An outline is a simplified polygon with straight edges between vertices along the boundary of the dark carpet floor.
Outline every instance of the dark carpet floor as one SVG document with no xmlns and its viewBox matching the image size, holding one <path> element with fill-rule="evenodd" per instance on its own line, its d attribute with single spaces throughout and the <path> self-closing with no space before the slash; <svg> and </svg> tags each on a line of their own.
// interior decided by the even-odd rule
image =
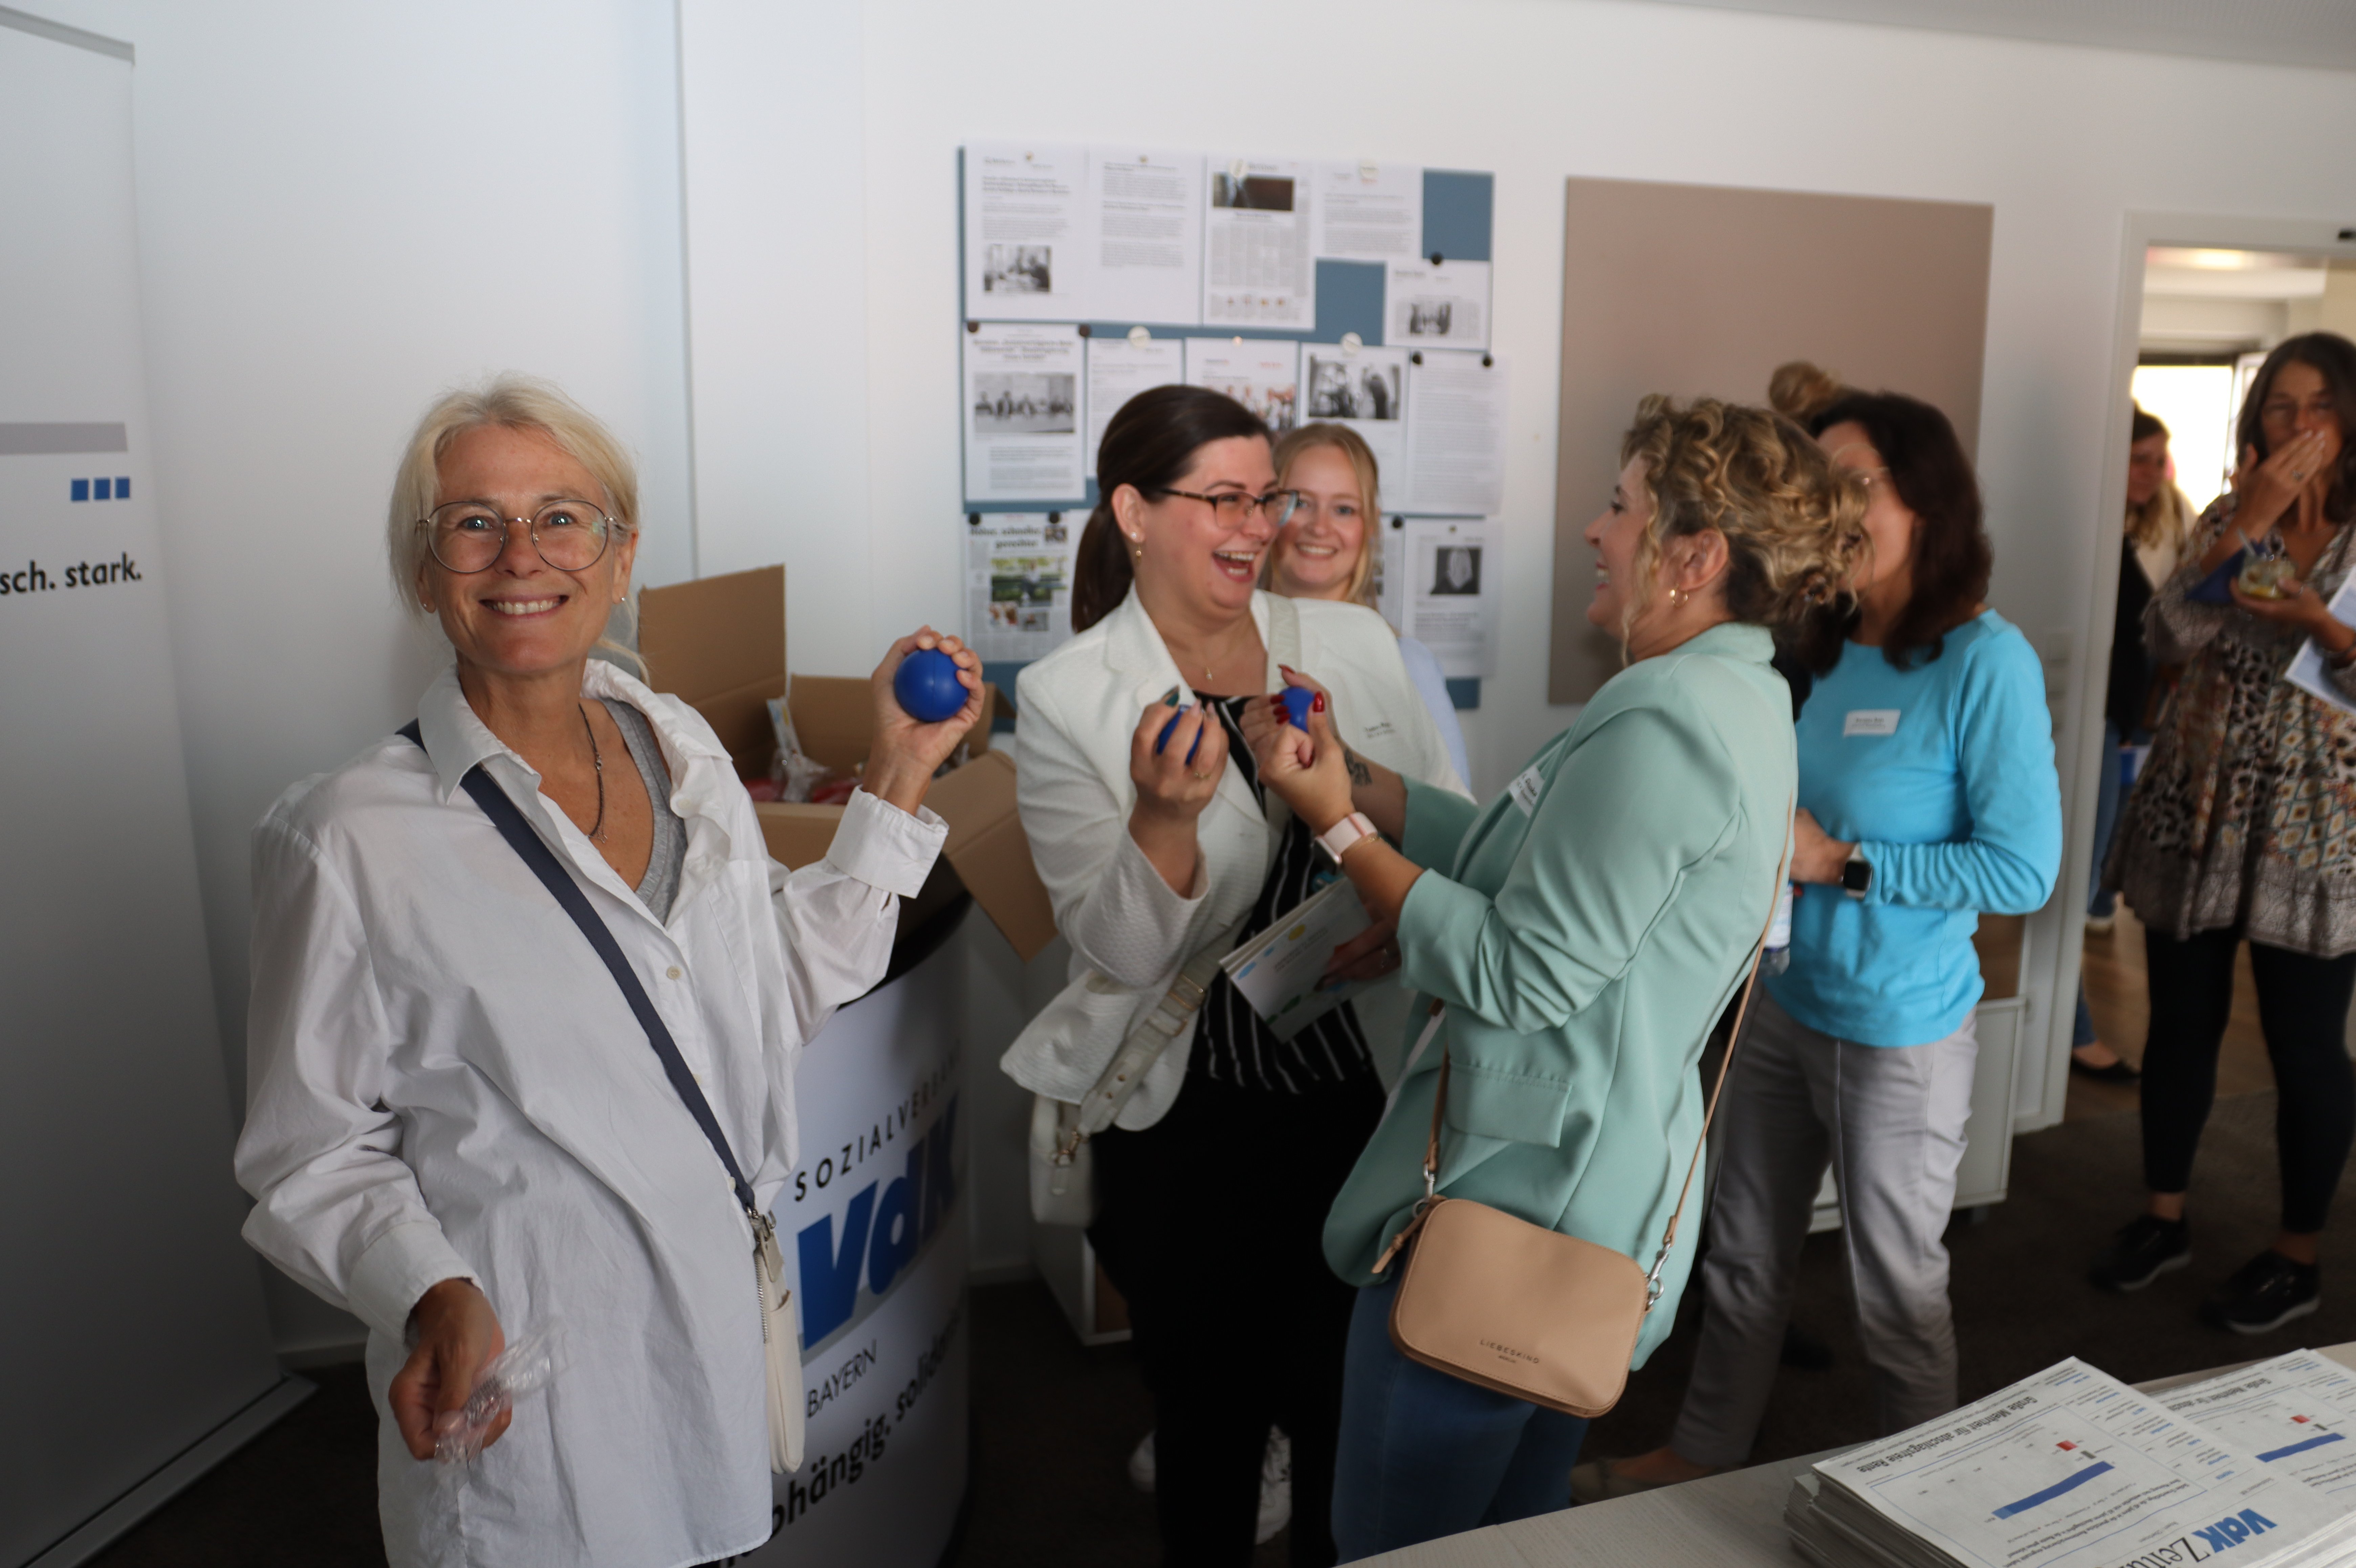
<svg viewBox="0 0 2356 1568">
<path fill-rule="evenodd" d="M 2085 1261 L 2138 1204 L 2136 1120 L 2131 1114 L 2074 1122 L 2016 1140 L 2009 1200 L 1980 1224 L 1959 1221 L 1950 1233 L 1965 1398 L 1976 1397 L 2073 1353 L 2129 1381 L 2356 1339 L 2356 1213 L 2343 1201 L 2325 1243 L 2326 1304 L 2321 1312 L 2265 1338 L 2245 1339 L 2202 1327 L 2194 1312 L 2201 1296 L 2274 1234 L 2276 1196 L 2270 1093 L 2219 1103 L 2192 1186 L 2195 1263 L 2133 1297 L 2102 1295 L 2083 1283 Z M 978 1289 L 973 1297 L 974 1485 L 954 1568 L 1147 1568 L 1157 1561 L 1151 1499 L 1129 1487 L 1125 1460 L 1151 1424 L 1151 1410 L 1126 1346 L 1084 1350 L 1067 1331 L 1044 1287 L 1034 1283 Z M 259 1568 L 382 1563 L 372 1499 L 372 1417 L 356 1365 L 316 1373 L 321 1392 L 94 1561 L 102 1568 Z M 1810 1240 L 1794 1319 L 1834 1349 L 1829 1369 L 1782 1371 L 1755 1458 L 1807 1453 L 1872 1436 L 1868 1376 L 1851 1339 L 1838 1233 Z M 1666 1439 L 1690 1360 L 1697 1301 L 1689 1298 L 1676 1332 L 1592 1433 L 1590 1453 L 1617 1455 L 1651 1447 Z M 1255 1568 L 1275 1568 L 1284 1561 L 1282 1537 L 1259 1551 Z"/>
</svg>

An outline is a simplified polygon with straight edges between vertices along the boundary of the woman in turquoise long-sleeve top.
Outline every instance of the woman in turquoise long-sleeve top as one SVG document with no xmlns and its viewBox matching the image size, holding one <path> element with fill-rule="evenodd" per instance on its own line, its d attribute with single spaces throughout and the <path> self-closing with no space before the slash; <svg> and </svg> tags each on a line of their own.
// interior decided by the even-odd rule
<svg viewBox="0 0 2356 1568">
<path fill-rule="evenodd" d="M 1421 1161 L 1443 1046 L 1451 1067 L 1439 1189 L 1652 1263 L 1701 1128 L 1697 1056 L 1745 975 L 1777 889 L 1796 776 L 1789 692 L 1770 665 L 1773 629 L 1794 624 L 1845 577 L 1865 497 L 1795 426 L 1762 411 L 1703 401 L 1684 409 L 1655 397 L 1641 405 L 1609 508 L 1586 531 L 1601 560 L 1590 621 L 1622 636 L 1630 662 L 1496 800 L 1481 808 L 1403 780 L 1341 749 L 1320 710 L 1304 736 L 1273 705 L 1248 724 L 1262 777 L 1332 847 L 1377 924 L 1335 961 L 1337 976 L 1376 972 L 1393 949 L 1422 1017 L 1433 999 L 1448 1005 L 1440 1036 L 1406 1068 L 1393 1105 L 1337 1200 L 1325 1229 L 1328 1263 L 1361 1289 L 1350 1340 L 1333 1522 L 1343 1561 L 1569 1504 L 1567 1477 L 1587 1423 L 1452 1378 L 1400 1356 L 1385 1328 L 1397 1268 L 1378 1277 L 1374 1265 L 1423 1197 Z M 1671 1255 L 1633 1358 L 1639 1366 L 1670 1328 L 1691 1257 L 1689 1240 Z"/>
</svg>

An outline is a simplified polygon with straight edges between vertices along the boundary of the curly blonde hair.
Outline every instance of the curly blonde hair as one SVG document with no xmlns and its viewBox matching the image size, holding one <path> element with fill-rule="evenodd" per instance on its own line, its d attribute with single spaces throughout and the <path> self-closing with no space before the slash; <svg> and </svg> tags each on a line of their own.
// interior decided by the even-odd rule
<svg viewBox="0 0 2356 1568">
<path fill-rule="evenodd" d="M 1847 592 L 1844 586 L 1867 546 L 1863 522 L 1869 495 L 1861 477 L 1832 463 L 1821 447 L 1789 419 L 1759 408 L 1701 398 L 1683 406 L 1658 393 L 1644 398 L 1620 448 L 1622 465 L 1642 458 L 1653 513 L 1637 554 L 1637 580 L 1622 628 L 1623 645 L 1637 607 L 1649 603 L 1662 548 L 1671 539 L 1715 530 L 1728 544 L 1725 602 L 1734 620 L 1762 625 L 1781 638 L 1800 631 Z"/>
</svg>

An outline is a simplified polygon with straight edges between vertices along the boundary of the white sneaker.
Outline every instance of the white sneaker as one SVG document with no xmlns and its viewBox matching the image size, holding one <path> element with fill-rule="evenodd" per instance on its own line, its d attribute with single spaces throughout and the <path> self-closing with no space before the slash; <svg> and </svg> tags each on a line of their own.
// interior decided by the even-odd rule
<svg viewBox="0 0 2356 1568">
<path fill-rule="evenodd" d="M 1292 1511 L 1290 1482 L 1290 1445 L 1289 1436 L 1279 1428 L 1271 1427 L 1263 1462 L 1258 1519 L 1255 1543 L 1265 1544 L 1289 1525 Z"/>
<path fill-rule="evenodd" d="M 1255 1540 L 1258 1544 L 1265 1544 L 1288 1525 L 1291 1515 L 1290 1438 L 1279 1429 L 1272 1427 L 1263 1458 L 1259 1509 Z M 1136 1489 L 1151 1494 L 1155 1488 L 1156 1468 L 1154 1435 L 1150 1432 L 1129 1457 L 1128 1475 Z"/>
</svg>

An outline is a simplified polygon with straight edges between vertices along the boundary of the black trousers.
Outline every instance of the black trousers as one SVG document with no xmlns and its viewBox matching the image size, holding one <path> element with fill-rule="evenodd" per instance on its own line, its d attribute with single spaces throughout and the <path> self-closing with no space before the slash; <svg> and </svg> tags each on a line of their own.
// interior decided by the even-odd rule
<svg viewBox="0 0 2356 1568">
<path fill-rule="evenodd" d="M 2276 1140 L 2280 1170 L 2283 1231 L 2302 1234 L 2322 1231 L 2356 1131 L 2356 1076 L 2347 1053 L 2344 1030 L 2356 976 L 2356 954 L 2320 959 L 2253 941 L 2250 947 L 2263 1032 L 2277 1085 Z M 2146 943 L 2151 1020 L 2142 1069 L 2141 1115 L 2146 1182 L 2153 1192 L 2186 1191 L 2197 1147 L 2214 1096 L 2216 1060 L 2231 1008 L 2239 933 L 2230 930 L 2203 932 L 2181 942 L 2147 927 Z"/>
<path fill-rule="evenodd" d="M 1383 1093 L 1371 1075 L 1322 1093 L 1300 1096 L 1239 1088 L 1192 1075 L 1164 1120 L 1144 1132 L 1110 1131 L 1094 1141 L 1101 1210 L 1088 1234 L 1108 1274 L 1129 1303 L 1135 1343 L 1156 1406 L 1156 1509 L 1168 1568 L 1248 1564 L 1253 1554 L 1261 1463 L 1269 1425 L 1280 1425 L 1292 1440 L 1290 1560 L 1295 1568 L 1323 1568 L 1336 1562 L 1330 1509 L 1344 1352 L 1355 1291 L 1331 1274 L 1322 1253 L 1322 1230 L 1332 1202 L 1380 1116 Z"/>
</svg>

